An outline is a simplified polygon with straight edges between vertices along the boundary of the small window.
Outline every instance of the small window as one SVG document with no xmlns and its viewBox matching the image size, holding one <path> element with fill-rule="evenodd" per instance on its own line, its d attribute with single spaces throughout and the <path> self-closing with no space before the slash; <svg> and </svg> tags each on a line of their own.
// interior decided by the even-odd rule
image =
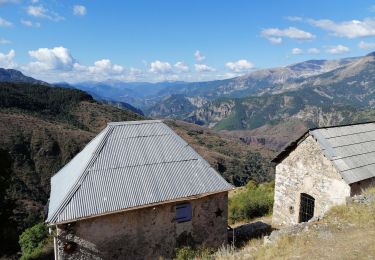
<svg viewBox="0 0 375 260">
<path fill-rule="evenodd" d="M 176 221 L 179 223 L 183 222 L 190 221 L 192 217 L 192 209 L 191 204 L 187 203 L 185 204 L 181 204 L 176 206 Z"/>
<path fill-rule="evenodd" d="M 313 218 L 314 214 L 315 203 L 315 199 L 311 196 L 307 194 L 303 193 L 301 193 L 300 202 L 299 222 L 306 222 Z"/>
</svg>

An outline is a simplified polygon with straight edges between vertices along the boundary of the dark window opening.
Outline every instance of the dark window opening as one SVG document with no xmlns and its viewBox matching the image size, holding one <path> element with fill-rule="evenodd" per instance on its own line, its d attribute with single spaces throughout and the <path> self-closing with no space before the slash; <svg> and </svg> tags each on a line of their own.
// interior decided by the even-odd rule
<svg viewBox="0 0 375 260">
<path fill-rule="evenodd" d="M 306 222 L 310 220 L 314 215 L 315 199 L 311 196 L 307 194 L 303 193 L 301 193 L 300 207 L 299 218 L 299 222 Z"/>
<path fill-rule="evenodd" d="M 192 209 L 191 204 L 187 203 L 184 204 L 176 205 L 176 221 L 179 223 L 189 221 L 192 219 Z"/>
</svg>

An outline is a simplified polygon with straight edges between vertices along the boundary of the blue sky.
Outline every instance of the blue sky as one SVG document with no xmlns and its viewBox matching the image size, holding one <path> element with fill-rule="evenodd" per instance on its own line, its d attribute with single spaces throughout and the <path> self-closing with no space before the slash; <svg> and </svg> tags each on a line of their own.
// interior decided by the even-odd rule
<svg viewBox="0 0 375 260">
<path fill-rule="evenodd" d="M 60 81 L 76 82 L 86 80 L 96 80 L 115 79 L 129 81 L 153 81 L 176 80 L 196 81 L 227 78 L 244 74 L 257 69 L 281 66 L 309 59 L 332 59 L 363 55 L 375 49 L 375 1 L 332 1 L 248 1 L 155 0 L 112 1 L 88 0 L 77 1 L 69 0 L 60 1 L 24 0 L 0 0 L 0 67 L 19 69 L 29 75 L 51 82 Z"/>
</svg>

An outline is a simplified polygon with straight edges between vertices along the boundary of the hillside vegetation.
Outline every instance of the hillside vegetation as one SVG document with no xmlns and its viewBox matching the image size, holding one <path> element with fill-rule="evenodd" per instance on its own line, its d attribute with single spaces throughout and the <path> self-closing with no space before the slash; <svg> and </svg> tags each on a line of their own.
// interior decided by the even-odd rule
<svg viewBox="0 0 375 260">
<path fill-rule="evenodd" d="M 269 181 L 274 178 L 274 167 L 270 162 L 275 152 L 269 149 L 261 148 L 256 145 L 248 145 L 238 140 L 229 139 L 206 128 L 181 121 L 167 120 L 166 123 L 178 134 L 186 141 L 203 157 L 228 181 L 236 186 L 242 186 L 251 180 L 260 183 Z"/>
<path fill-rule="evenodd" d="M 230 224 L 240 221 L 248 222 L 252 220 L 257 217 L 261 217 L 272 213 L 273 204 L 274 196 L 274 182 L 271 182 L 259 184 L 250 181 L 244 187 L 240 188 L 236 193 L 232 192 L 232 195 L 229 196 L 228 215 L 228 219 Z"/>
</svg>

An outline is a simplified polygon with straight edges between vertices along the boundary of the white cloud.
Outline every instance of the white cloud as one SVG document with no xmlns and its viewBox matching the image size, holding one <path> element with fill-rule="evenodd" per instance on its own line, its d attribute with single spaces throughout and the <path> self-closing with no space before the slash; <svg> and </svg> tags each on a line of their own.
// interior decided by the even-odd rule
<svg viewBox="0 0 375 260">
<path fill-rule="evenodd" d="M 286 19 L 293 22 L 297 21 L 301 21 L 304 19 L 302 17 L 296 16 L 287 16 Z"/>
<path fill-rule="evenodd" d="M 86 15 L 87 11 L 85 6 L 81 5 L 75 5 L 73 8 L 73 14 L 77 16 L 82 16 Z"/>
<path fill-rule="evenodd" d="M 358 44 L 358 48 L 366 50 L 371 49 L 375 49 L 375 43 L 373 42 L 366 42 L 362 41 Z"/>
<path fill-rule="evenodd" d="M 91 66 L 86 66 L 79 63 L 71 54 L 67 48 L 60 46 L 61 47 L 50 48 L 40 48 L 36 50 L 29 51 L 30 57 L 36 60 L 31 62 L 26 65 L 21 67 L 25 72 L 48 81 L 61 81 L 61 80 L 70 82 L 72 81 L 97 80 L 115 79 L 122 80 L 133 80 L 141 75 L 141 71 L 131 68 L 128 73 L 123 66 L 114 63 L 108 59 L 102 59 L 97 61 Z"/>
<path fill-rule="evenodd" d="M 0 17 L 0 27 L 11 27 L 13 24 L 9 21 L 5 20 L 5 19 Z"/>
<path fill-rule="evenodd" d="M 196 50 L 196 53 L 195 51 L 194 56 L 196 60 L 197 61 L 199 62 L 205 60 L 206 57 L 202 54 L 201 53 L 199 50 Z"/>
<path fill-rule="evenodd" d="M 172 71 L 172 67 L 168 62 L 164 62 L 157 60 L 150 64 L 150 72 L 161 74 L 171 73 Z"/>
<path fill-rule="evenodd" d="M 17 65 L 13 60 L 16 54 L 14 50 L 12 48 L 7 54 L 5 53 L 0 53 L 0 67 L 5 68 L 15 68 Z"/>
<path fill-rule="evenodd" d="M 128 73 L 129 74 L 124 77 L 125 81 L 126 80 L 134 81 L 139 80 L 142 78 L 144 78 L 144 74 L 142 70 L 135 68 L 130 68 Z"/>
<path fill-rule="evenodd" d="M 209 66 L 205 64 L 195 64 L 194 66 L 196 71 L 199 72 L 211 72 L 215 71 L 215 68 Z"/>
<path fill-rule="evenodd" d="M 34 27 L 38 28 L 42 25 L 38 22 L 33 22 L 29 20 L 27 20 L 21 19 L 21 24 L 23 24 L 25 26 L 30 27 Z"/>
<path fill-rule="evenodd" d="M 271 42 L 269 43 L 276 44 L 281 44 L 282 42 L 282 38 L 280 37 L 268 37 L 267 39 Z"/>
<path fill-rule="evenodd" d="M 342 22 L 337 22 L 327 19 L 323 19 L 319 20 L 309 19 L 308 22 L 314 26 L 318 27 L 322 29 L 330 32 L 334 35 L 339 37 L 343 37 L 352 39 L 353 38 L 371 36 L 375 36 L 375 18 L 367 18 L 361 21 L 359 20 L 344 21 Z"/>
<path fill-rule="evenodd" d="M 233 62 L 228 62 L 226 63 L 226 67 L 227 67 L 231 70 L 235 72 L 244 72 L 249 70 L 253 68 L 254 68 L 254 64 L 245 59 L 243 59 Z"/>
<path fill-rule="evenodd" d="M 310 54 L 319 54 L 320 52 L 321 51 L 317 48 L 309 48 L 307 52 Z"/>
<path fill-rule="evenodd" d="M 328 47 L 326 50 L 328 53 L 333 54 L 340 54 L 344 53 L 349 52 L 350 49 L 347 47 L 340 44 L 340 45 Z"/>
<path fill-rule="evenodd" d="M 187 72 L 189 71 L 189 67 L 184 63 L 180 61 L 176 63 L 175 62 L 174 67 L 180 72 Z"/>
<path fill-rule="evenodd" d="M 61 46 L 50 49 L 46 48 L 40 48 L 36 50 L 29 51 L 29 55 L 37 61 L 30 62 L 29 67 L 34 70 L 71 70 L 73 67 L 75 62 L 74 58 L 70 54 L 69 50 Z"/>
<path fill-rule="evenodd" d="M 121 74 L 123 71 L 124 73 L 124 68 L 120 65 L 114 64 L 108 59 L 103 59 L 95 62 L 93 66 L 88 67 L 88 71 L 91 73 L 96 74 L 102 74 L 106 75 Z M 76 67 L 77 69 L 77 64 Z"/>
<path fill-rule="evenodd" d="M 60 21 L 65 19 L 65 18 L 59 15 L 59 14 L 45 8 L 41 5 L 37 6 L 35 6 L 32 5 L 27 7 L 27 11 L 28 15 L 35 17 L 40 18 L 48 19 L 54 21 Z"/>
<path fill-rule="evenodd" d="M 299 48 L 293 48 L 291 52 L 293 55 L 299 55 L 303 53 L 303 51 Z"/>
<path fill-rule="evenodd" d="M 294 27 L 288 27 L 290 28 L 283 29 L 275 28 L 271 28 L 263 29 L 261 33 L 263 37 L 264 37 L 274 44 L 278 44 L 282 42 L 282 38 L 288 38 L 298 40 L 311 40 L 315 38 L 316 36 L 309 32 L 304 31 Z"/>
<path fill-rule="evenodd" d="M 3 38 L 0 38 L 0 44 L 3 45 L 7 44 L 11 44 L 11 41 Z"/>
</svg>

